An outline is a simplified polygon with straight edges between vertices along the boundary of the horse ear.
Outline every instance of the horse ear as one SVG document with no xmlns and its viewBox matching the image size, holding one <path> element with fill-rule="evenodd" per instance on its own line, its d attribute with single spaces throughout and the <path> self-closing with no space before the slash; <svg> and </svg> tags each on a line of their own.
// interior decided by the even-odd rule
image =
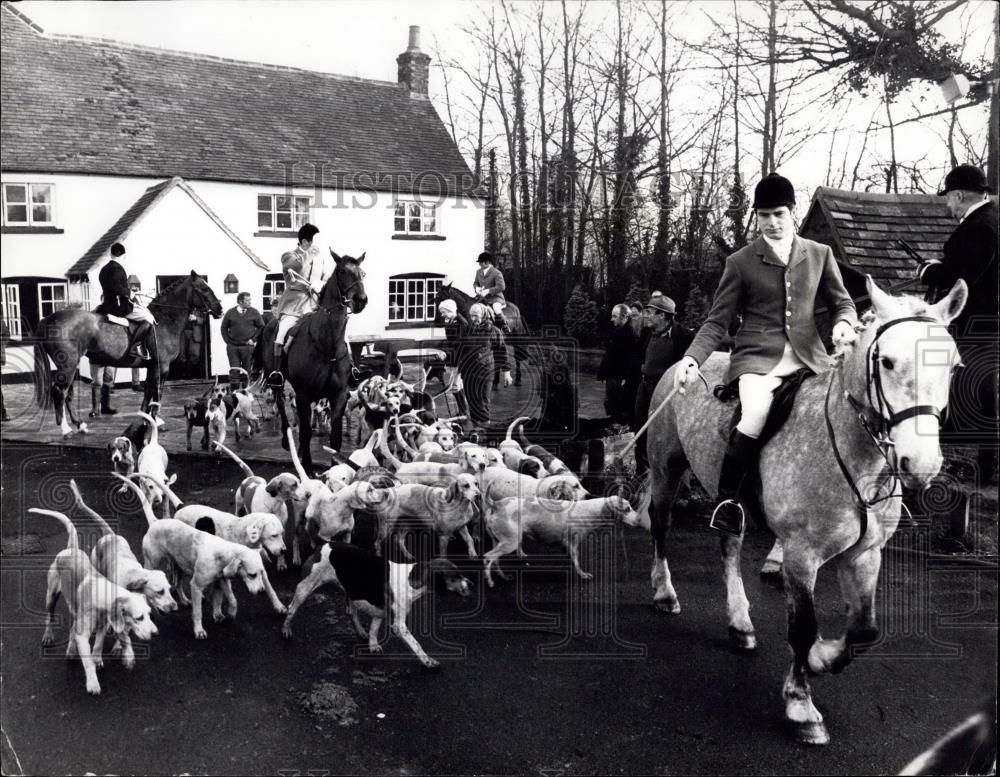
<svg viewBox="0 0 1000 777">
<path fill-rule="evenodd" d="M 892 317 L 892 297 L 881 289 L 869 274 L 866 278 L 866 289 L 871 300 L 873 309 L 877 317 L 884 320 Z"/>
<path fill-rule="evenodd" d="M 940 318 L 947 324 L 956 318 L 962 311 L 966 304 L 968 297 L 968 288 L 966 283 L 963 279 L 959 279 L 954 285 L 948 295 L 931 308 L 933 313 Z"/>
<path fill-rule="evenodd" d="M 192 280 L 197 280 L 199 277 L 195 270 L 191 269 L 190 276 Z"/>
<path fill-rule="evenodd" d="M 366 251 L 361 254 L 361 256 L 356 259 L 356 263 L 359 265 L 363 262 L 366 255 Z"/>
<path fill-rule="evenodd" d="M 341 256 L 334 252 L 332 248 L 329 249 L 330 254 L 337 264 L 340 264 L 343 260 Z"/>
</svg>

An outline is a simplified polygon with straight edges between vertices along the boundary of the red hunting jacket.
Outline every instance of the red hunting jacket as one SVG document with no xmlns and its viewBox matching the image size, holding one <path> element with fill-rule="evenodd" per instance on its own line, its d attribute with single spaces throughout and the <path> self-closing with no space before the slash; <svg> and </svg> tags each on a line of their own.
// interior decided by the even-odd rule
<svg viewBox="0 0 1000 777">
<path fill-rule="evenodd" d="M 732 381 L 745 373 L 766 374 L 780 361 L 786 338 L 802 362 L 816 373 L 828 370 L 828 354 L 816 327 L 815 316 L 817 300 L 828 309 L 832 323 L 842 320 L 857 325 L 856 307 L 846 290 L 832 251 L 828 246 L 795 236 L 787 268 L 778 258 L 762 236 L 728 258 L 710 312 L 685 355 L 693 357 L 700 366 L 725 337 L 731 321 L 742 313 L 742 324 L 736 336 L 726 382 Z"/>
</svg>

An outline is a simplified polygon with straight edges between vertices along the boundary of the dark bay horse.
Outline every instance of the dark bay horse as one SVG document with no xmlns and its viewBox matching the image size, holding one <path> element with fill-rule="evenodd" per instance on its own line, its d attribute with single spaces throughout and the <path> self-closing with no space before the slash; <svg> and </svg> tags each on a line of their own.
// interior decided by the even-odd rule
<svg viewBox="0 0 1000 777">
<path fill-rule="evenodd" d="M 519 308 L 508 300 L 504 309 L 504 315 L 510 329 L 510 343 L 516 364 L 514 379 L 516 386 L 520 386 L 522 381 L 522 370 L 521 363 L 532 360 L 529 345 L 526 341 L 531 334 L 521 315 Z M 465 319 L 469 321 L 469 309 L 478 299 L 456 288 L 450 283 L 441 286 L 434 300 L 435 310 L 435 323 L 441 324 L 440 315 L 437 311 L 437 307 L 443 300 L 450 299 L 455 301 L 459 312 Z M 493 320 L 493 310 L 487 303 L 487 314 Z"/>
<path fill-rule="evenodd" d="M 867 279 L 872 305 L 856 344 L 839 355 L 840 365 L 803 383 L 788 421 L 761 450 L 759 499 L 767 524 L 784 547 L 783 579 L 788 611 L 788 638 L 794 658 L 783 685 L 785 717 L 799 742 L 825 745 L 830 739 L 822 716 L 813 704 L 806 673 L 839 673 L 859 649 L 878 640 L 874 603 L 883 547 L 895 531 L 901 513 L 902 487 L 918 488 L 927 484 L 942 467 L 938 424 L 948 402 L 950 377 L 959 360 L 956 345 L 945 327 L 963 310 L 968 289 L 962 280 L 935 306 L 915 296 L 892 297 Z M 669 613 L 681 612 L 665 555 L 672 507 L 687 466 L 714 497 L 733 407 L 717 400 L 699 380 L 672 398 L 650 426 L 648 446 L 652 481 L 649 513 L 654 545 L 652 578 L 655 605 Z M 722 536 L 721 544 L 730 636 L 737 650 L 755 650 L 756 641 L 740 571 L 741 537 Z M 846 612 L 846 633 L 838 639 L 820 638 L 813 596 L 819 567 L 835 561 Z M 701 368 L 711 387 L 721 382 L 727 366 L 727 356 L 715 353 Z M 657 407 L 672 389 L 675 367 L 659 383 L 650 406 Z"/>
<path fill-rule="evenodd" d="M 34 340 L 35 400 L 43 408 L 51 394 L 54 404 L 56 422 L 61 425 L 65 437 L 77 430 L 86 432 L 86 426 L 77 419 L 72 406 L 73 382 L 81 358 L 86 355 L 93 364 L 117 367 L 147 367 L 147 375 L 142 409 L 147 410 L 150 402 L 159 400 L 160 379 L 179 352 L 180 335 L 190 313 L 194 311 L 208 313 L 218 319 L 222 314 L 221 303 L 206 282 L 192 270 L 191 274 L 165 288 L 148 306 L 156 321 L 157 359 L 147 362 L 128 356 L 129 332 L 125 327 L 108 322 L 105 316 L 78 308 L 67 308 L 56 311 L 40 320 Z M 56 365 L 54 380 L 49 368 L 49 357 Z M 67 422 L 67 414 L 75 429 Z"/>
<path fill-rule="evenodd" d="M 360 266 L 365 257 L 338 256 L 331 248 L 330 252 L 335 261 L 335 270 L 319 294 L 317 310 L 301 318 L 290 346 L 285 349 L 284 365 L 274 364 L 273 345 L 278 321 L 269 323 L 261 338 L 260 357 L 265 377 L 279 369 L 294 388 L 299 426 L 299 455 L 303 468 L 311 474 L 312 462 L 310 451 L 312 403 L 323 398 L 328 399 L 330 407 L 330 447 L 339 452 L 342 443 L 343 415 L 347 400 L 351 361 L 345 338 L 346 323 L 351 312 L 359 313 L 366 307 L 368 300 L 363 283 L 364 273 Z M 283 391 L 276 391 L 278 409 L 282 425 L 282 446 L 288 449 L 287 430 L 289 425 Z"/>
</svg>

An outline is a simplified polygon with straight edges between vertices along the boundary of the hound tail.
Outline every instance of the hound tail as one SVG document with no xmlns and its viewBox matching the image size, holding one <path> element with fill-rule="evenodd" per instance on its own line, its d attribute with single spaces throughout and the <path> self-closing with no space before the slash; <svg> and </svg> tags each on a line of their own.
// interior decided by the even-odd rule
<svg viewBox="0 0 1000 777">
<path fill-rule="evenodd" d="M 151 434 L 149 443 L 147 444 L 151 446 L 158 445 L 158 427 L 154 418 L 150 415 L 142 411 L 138 411 L 135 413 L 129 414 L 129 416 L 143 418 L 151 428 Z"/>
<path fill-rule="evenodd" d="M 512 436 L 514 428 L 526 421 L 531 420 L 531 417 L 517 417 L 509 426 L 507 432 L 506 441 L 514 442 Z"/>
<path fill-rule="evenodd" d="M 114 534 L 114 532 L 102 517 L 85 503 L 77 485 L 74 479 L 70 479 L 70 488 L 75 498 L 77 507 L 88 514 L 98 525 L 102 531 L 102 535 Z"/>
<path fill-rule="evenodd" d="M 418 451 L 408 444 L 408 443 L 402 435 L 398 416 L 394 418 L 395 435 L 397 442 L 400 444 L 401 448 L 411 455 L 411 458 L 418 456 Z"/>
<path fill-rule="evenodd" d="M 305 483 L 305 481 L 312 479 L 305 471 L 302 465 L 296 449 L 296 445 L 292 429 L 288 427 L 286 434 L 289 444 L 289 453 L 295 470 L 299 477 L 301 483 Z"/>
<path fill-rule="evenodd" d="M 398 470 L 402 466 L 403 462 L 393 455 L 388 446 L 388 418 L 384 424 L 379 439 L 380 452 L 382 452 L 383 460 L 392 464 L 394 470 Z"/>
<path fill-rule="evenodd" d="M 526 450 L 532 445 L 526 436 L 523 428 L 524 424 L 522 423 L 518 425 L 518 429 L 520 440 L 522 447 Z"/>
<path fill-rule="evenodd" d="M 244 474 L 245 477 L 255 477 L 254 473 L 250 467 L 237 455 L 232 451 L 222 444 L 213 441 L 212 446 L 221 451 L 238 464 Z"/>
<path fill-rule="evenodd" d="M 117 473 L 112 473 L 113 476 L 124 482 L 137 496 L 147 521 L 148 526 L 152 527 L 157 520 L 152 507 L 142 490 L 131 480 Z"/>
<path fill-rule="evenodd" d="M 76 529 L 68 517 L 64 513 L 38 508 L 29 508 L 28 512 L 53 517 L 59 520 L 67 530 L 68 538 L 67 549 L 74 550 L 79 550 L 78 537 Z"/>
</svg>

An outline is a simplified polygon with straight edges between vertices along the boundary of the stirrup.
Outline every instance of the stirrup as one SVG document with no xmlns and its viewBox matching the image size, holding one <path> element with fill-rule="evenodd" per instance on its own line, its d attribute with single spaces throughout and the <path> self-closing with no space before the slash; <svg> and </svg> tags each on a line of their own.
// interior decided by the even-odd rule
<svg viewBox="0 0 1000 777">
<path fill-rule="evenodd" d="M 745 512 L 742 506 L 737 500 L 727 499 L 718 504 L 713 511 L 709 524 L 712 529 L 731 536 L 740 537 L 743 533 L 745 526 Z M 738 522 L 735 515 L 734 506 L 738 512 Z M 734 521 L 737 525 L 733 525 Z"/>
</svg>

